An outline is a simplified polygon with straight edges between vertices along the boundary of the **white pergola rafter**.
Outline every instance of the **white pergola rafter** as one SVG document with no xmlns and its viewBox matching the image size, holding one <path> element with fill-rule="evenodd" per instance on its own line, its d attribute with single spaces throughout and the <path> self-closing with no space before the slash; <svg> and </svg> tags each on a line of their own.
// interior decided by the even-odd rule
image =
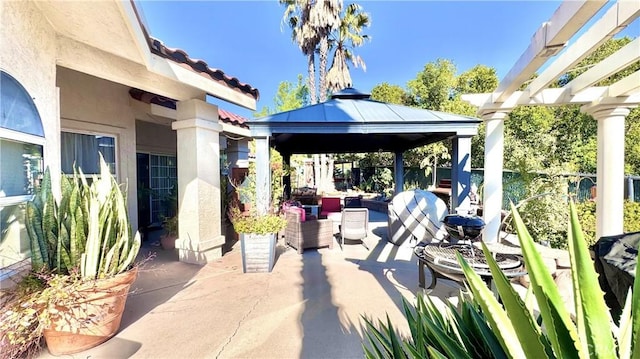
<svg viewBox="0 0 640 359">
<path fill-rule="evenodd" d="M 569 46 L 556 59 L 548 59 L 556 54 L 605 6 L 605 1 L 579 1 L 565 0 L 556 11 L 535 33 L 529 45 L 493 93 L 463 95 L 462 99 L 479 108 L 477 113 L 487 121 L 487 134 L 485 140 L 485 189 L 484 198 L 485 238 L 489 241 L 498 239 L 502 198 L 502 187 L 504 120 L 515 107 L 523 105 L 540 105 L 553 106 L 569 104 L 580 104 L 582 110 L 592 115 L 598 122 L 597 184 L 598 182 L 596 237 L 622 233 L 624 158 L 624 120 L 629 111 L 640 104 L 640 71 L 635 72 L 608 86 L 593 86 L 640 60 L 640 39 L 637 38 L 560 88 L 548 88 L 558 79 L 608 40 L 640 17 L 640 2 L 633 0 L 620 0 L 612 5 Z M 548 61 L 546 68 L 521 91 L 517 91 Z"/>
<path fill-rule="evenodd" d="M 570 38 L 592 17 L 605 5 L 607 1 L 599 0 L 595 1 L 564 1 L 548 22 L 543 23 L 541 27 L 534 33 L 531 43 L 494 92 L 497 96 L 495 101 L 503 101 L 526 81 L 546 62 L 548 57 L 554 55 L 562 49 Z"/>
<path fill-rule="evenodd" d="M 575 66 L 601 45 L 623 29 L 640 13 L 640 2 L 636 1 L 629 1 L 627 2 L 617 3 L 608 10 L 597 22 L 578 39 L 537 77 L 532 81 L 528 87 L 532 95 L 536 95 L 540 91 L 556 81 L 558 77 Z"/>
</svg>

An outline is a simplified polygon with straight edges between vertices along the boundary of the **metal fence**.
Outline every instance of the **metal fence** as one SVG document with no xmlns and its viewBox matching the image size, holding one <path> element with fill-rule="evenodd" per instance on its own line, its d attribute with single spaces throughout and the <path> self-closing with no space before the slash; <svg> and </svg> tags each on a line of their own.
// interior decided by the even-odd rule
<svg viewBox="0 0 640 359">
<path fill-rule="evenodd" d="M 568 192 L 576 195 L 577 201 L 583 201 L 593 199 L 597 195 L 596 178 L 596 174 L 572 173 L 563 174 L 569 181 Z M 508 208 L 509 200 L 515 203 L 524 198 L 525 194 L 524 182 L 518 172 L 508 171 L 503 171 L 503 191 L 504 207 Z M 405 168 L 405 189 L 418 188 L 427 188 L 434 183 L 433 178 L 433 174 L 425 175 L 424 169 L 416 168 Z M 640 202 L 640 176 L 626 176 L 623 182 L 625 199 L 636 202 Z M 484 169 L 472 169 L 471 174 L 471 182 L 481 187 L 484 180 Z M 451 168 L 439 167 L 436 172 L 436 186 L 441 179 L 451 179 Z M 539 176 L 545 176 L 545 173 L 538 173 Z"/>
</svg>

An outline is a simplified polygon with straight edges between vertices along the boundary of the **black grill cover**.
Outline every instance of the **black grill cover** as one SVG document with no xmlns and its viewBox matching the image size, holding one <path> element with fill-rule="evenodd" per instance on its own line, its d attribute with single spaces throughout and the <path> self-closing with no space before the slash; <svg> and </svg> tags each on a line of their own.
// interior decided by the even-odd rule
<svg viewBox="0 0 640 359">
<path fill-rule="evenodd" d="M 596 270 L 600 275 L 599 279 L 600 285 L 605 294 L 605 299 L 611 310 L 614 318 L 617 319 L 625 302 L 629 290 L 633 285 L 635 275 L 638 251 L 638 246 L 640 243 L 640 232 L 634 232 L 621 235 L 601 237 L 593 247 L 596 259 L 595 264 Z"/>
<path fill-rule="evenodd" d="M 466 240 L 473 240 L 479 237 L 485 225 L 485 223 L 481 217 L 473 216 L 451 215 L 447 215 L 444 219 L 445 228 L 453 240 L 453 241 Z M 464 233 L 459 233 L 461 228 Z"/>
</svg>

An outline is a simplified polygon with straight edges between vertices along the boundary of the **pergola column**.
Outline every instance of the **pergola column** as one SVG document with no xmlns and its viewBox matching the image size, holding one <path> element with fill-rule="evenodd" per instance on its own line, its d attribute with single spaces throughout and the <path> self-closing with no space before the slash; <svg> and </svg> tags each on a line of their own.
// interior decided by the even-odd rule
<svg viewBox="0 0 640 359">
<path fill-rule="evenodd" d="M 269 139 L 268 135 L 263 137 L 255 137 L 256 147 L 256 177 L 255 181 L 256 187 L 256 208 L 259 214 L 263 214 L 268 213 L 270 208 L 271 188 L 270 154 Z"/>
<path fill-rule="evenodd" d="M 180 261 L 199 264 L 205 264 L 222 256 L 222 248 L 225 242 L 225 237 L 221 234 L 220 191 L 220 162 L 219 137 L 223 127 L 218 122 L 218 111 L 216 106 L 197 99 L 177 102 L 177 121 L 172 124 L 172 128 L 177 131 L 178 185 L 179 203 L 179 237 L 176 241 Z"/>
<path fill-rule="evenodd" d="M 624 184 L 624 172 L 625 118 L 630 112 L 630 108 L 619 106 L 599 105 L 591 107 L 583 107 L 584 111 L 592 115 L 597 121 L 597 169 L 596 226 L 596 240 L 603 236 L 623 234 Z"/>
<path fill-rule="evenodd" d="M 484 168 L 483 213 L 483 218 L 485 222 L 484 237 L 484 241 L 489 243 L 498 241 L 501 223 L 501 216 L 503 197 L 503 168 L 504 146 L 504 122 L 508 112 L 496 112 L 482 116 L 486 124 Z"/>
<path fill-rule="evenodd" d="M 399 193 L 403 191 L 404 179 L 403 153 L 402 151 L 396 151 L 394 154 L 394 178 L 395 186 L 394 195 Z"/>
<path fill-rule="evenodd" d="M 452 141 L 452 147 L 453 151 L 452 155 L 451 182 L 451 212 L 455 213 L 455 208 L 470 208 L 470 200 L 468 196 L 470 191 L 471 177 L 471 137 L 467 136 L 456 136 Z"/>
</svg>

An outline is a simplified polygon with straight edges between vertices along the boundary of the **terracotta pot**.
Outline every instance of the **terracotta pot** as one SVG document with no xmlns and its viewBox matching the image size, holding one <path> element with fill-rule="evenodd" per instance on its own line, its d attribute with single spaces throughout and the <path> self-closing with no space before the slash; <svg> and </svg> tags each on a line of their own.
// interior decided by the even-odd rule
<svg viewBox="0 0 640 359">
<path fill-rule="evenodd" d="M 174 235 L 163 235 L 160 240 L 161 241 L 161 245 L 164 250 L 170 250 L 175 248 L 175 242 L 178 236 Z"/>
<path fill-rule="evenodd" d="M 73 304 L 61 309 L 62 315 L 53 319 L 49 328 L 44 330 L 43 334 L 49 351 L 53 356 L 77 353 L 94 347 L 106 341 L 117 333 L 119 328 L 130 286 L 135 280 L 137 276 L 137 268 L 110 278 L 96 281 L 80 291 L 83 299 Z"/>
</svg>

